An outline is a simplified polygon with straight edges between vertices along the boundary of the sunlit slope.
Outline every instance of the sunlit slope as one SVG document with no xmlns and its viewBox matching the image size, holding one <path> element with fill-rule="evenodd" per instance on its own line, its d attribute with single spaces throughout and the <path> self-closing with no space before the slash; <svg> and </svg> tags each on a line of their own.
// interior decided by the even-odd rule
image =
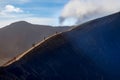
<svg viewBox="0 0 120 80">
<path fill-rule="evenodd" d="M 117 13 L 112 15 L 95 20 L 86 23 L 82 25 L 78 26 L 70 31 L 59 34 L 56 35 L 46 40 L 38 45 L 23 56 L 18 60 L 14 62 L 13 63 L 1 68 L 0 73 L 0 79 L 3 80 L 14 80 L 12 79 L 21 80 L 120 80 L 120 52 L 120 13 Z"/>
<path fill-rule="evenodd" d="M 58 32 L 62 32 L 67 30 L 71 27 L 59 27 L 61 26 L 56 27 L 41 25 L 37 25 L 33 24 L 23 21 L 18 21 L 20 22 L 16 22 L 9 25 L 5 27 L 0 29 L 0 65 L 19 54 L 20 54 L 32 47 L 33 44 L 36 44 L 45 38 L 46 38 L 51 35 L 55 34 L 56 32 L 60 33 Z"/>
</svg>

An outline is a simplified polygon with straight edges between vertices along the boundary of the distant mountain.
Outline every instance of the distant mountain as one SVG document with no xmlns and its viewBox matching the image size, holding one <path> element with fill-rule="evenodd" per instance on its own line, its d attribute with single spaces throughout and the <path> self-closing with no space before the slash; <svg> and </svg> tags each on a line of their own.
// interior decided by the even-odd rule
<svg viewBox="0 0 120 80">
<path fill-rule="evenodd" d="M 4 65 L 0 69 L 0 80 L 14 80 L 12 79 L 19 80 L 120 80 L 120 13 L 118 13 L 98 19 L 94 20 L 78 26 L 70 31 L 64 32 L 60 34 L 55 35 L 50 38 L 49 38 L 40 44 L 29 50 L 21 55 L 20 55 Z"/>
<path fill-rule="evenodd" d="M 44 39 L 45 38 L 56 33 L 57 31 L 58 33 L 61 32 L 68 30 L 70 27 L 59 27 L 61 26 L 56 27 L 41 25 L 30 24 L 30 23 L 23 21 L 18 21 L 20 22 L 16 22 L 9 25 L 1 29 L 0 30 L 0 65 L 9 60 L 15 56 L 22 53 L 27 50 L 31 47 L 32 47 L 32 45 L 37 43 Z"/>
</svg>

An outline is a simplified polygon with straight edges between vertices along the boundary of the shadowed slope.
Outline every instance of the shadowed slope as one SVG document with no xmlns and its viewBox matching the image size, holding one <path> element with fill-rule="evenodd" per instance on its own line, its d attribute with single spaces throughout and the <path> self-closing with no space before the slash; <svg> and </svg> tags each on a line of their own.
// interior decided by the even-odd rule
<svg viewBox="0 0 120 80">
<path fill-rule="evenodd" d="M 57 35 L 47 40 L 40 45 L 36 48 L 27 53 L 23 58 L 12 64 L 8 67 L 5 68 L 7 69 L 1 69 L 3 70 L 1 74 L 1 80 L 3 77 L 3 80 L 5 79 L 11 80 L 13 79 L 22 80 L 26 79 L 24 80 L 70 80 L 89 79 L 95 80 L 97 79 L 101 79 L 102 77 L 101 73 L 98 69 L 97 71 L 95 65 L 87 56 L 81 54 L 78 52 L 74 51 L 74 48 L 70 45 L 62 34 Z M 81 51 L 80 51 L 81 53 L 83 52 Z"/>
<path fill-rule="evenodd" d="M 120 80 L 119 75 L 120 77 L 120 36 L 119 38 L 120 32 L 120 13 L 117 13 L 112 15 L 102 18 L 89 22 L 80 26 L 78 26 L 72 30 L 61 34 L 56 35 L 48 39 L 33 49 L 17 61 L 5 67 L 0 68 L 0 79 L 3 80 L 14 80 L 12 79 L 21 80 Z"/>
</svg>

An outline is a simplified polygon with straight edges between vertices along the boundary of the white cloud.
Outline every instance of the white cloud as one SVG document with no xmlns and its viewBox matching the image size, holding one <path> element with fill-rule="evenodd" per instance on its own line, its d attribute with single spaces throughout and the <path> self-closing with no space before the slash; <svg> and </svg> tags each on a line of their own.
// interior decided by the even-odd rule
<svg viewBox="0 0 120 80">
<path fill-rule="evenodd" d="M 36 17 L 35 18 L 36 14 L 31 12 L 29 13 L 29 9 L 25 9 L 27 8 L 25 7 L 23 7 L 22 8 L 21 3 L 23 3 L 22 5 L 26 5 L 24 3 L 32 1 L 31 2 L 34 0 L 0 0 L 0 28 L 10 24 L 11 23 L 18 21 L 25 20 L 23 21 L 27 21 L 34 24 L 49 25 L 58 25 L 58 19 L 57 17 L 53 15 L 53 16 L 50 17 L 52 18 L 44 17 Z M 38 8 L 38 10 L 45 10 L 47 11 L 48 9 L 43 8 L 45 9 Z M 55 8 L 50 8 L 50 10 L 54 10 L 53 11 L 57 9 Z M 32 7 L 31 6 L 30 10 L 34 10 L 32 9 L 31 8 L 35 8 L 33 7 Z M 21 7 L 18 7 L 17 4 L 21 6 Z M 62 2 L 61 0 L 56 0 L 58 1 Z M 28 11 L 23 11 L 26 10 Z M 41 1 L 43 0 L 39 0 Z M 55 1 L 57 1 L 55 0 L 53 0 Z M 51 2 L 50 0 L 49 2 Z M 37 9 L 36 7 L 35 9 Z"/>
<path fill-rule="evenodd" d="M 23 12 L 24 11 L 20 8 L 16 7 L 12 5 L 6 5 L 5 7 L 4 5 L 4 9 L 3 7 L 1 11 L 0 9 L 0 18 L 13 18 L 18 16 L 16 15 Z"/>
<path fill-rule="evenodd" d="M 5 26 L 10 24 L 11 23 L 18 21 L 26 21 L 34 24 L 47 25 L 58 25 L 58 18 L 54 17 L 49 18 L 47 17 L 34 17 L 34 14 L 27 13 L 21 9 L 12 5 L 8 5 L 4 6 L 3 10 L 0 11 L 0 20 L 1 24 L 0 22 L 0 28 L 5 27 Z"/>
<path fill-rule="evenodd" d="M 5 8 L 4 12 L 14 12 L 18 13 L 19 12 L 23 12 L 23 10 L 19 8 L 15 7 L 12 5 L 6 5 Z"/>
<path fill-rule="evenodd" d="M 60 18 L 60 22 L 62 22 L 67 19 L 70 18 L 76 18 L 79 23 L 82 22 L 92 19 L 96 18 L 110 14 L 120 11 L 120 0 L 99 0 L 101 1 L 95 0 L 71 0 L 64 6 L 64 10 L 63 8 Z"/>
</svg>

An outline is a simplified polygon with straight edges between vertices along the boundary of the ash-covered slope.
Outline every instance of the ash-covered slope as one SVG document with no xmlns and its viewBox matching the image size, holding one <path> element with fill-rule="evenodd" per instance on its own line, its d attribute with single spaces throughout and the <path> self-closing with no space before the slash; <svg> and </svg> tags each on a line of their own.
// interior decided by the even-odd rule
<svg viewBox="0 0 120 80">
<path fill-rule="evenodd" d="M 12 79 L 19 80 L 120 80 L 120 52 L 120 13 L 117 13 L 112 15 L 95 20 L 89 22 L 82 25 L 78 26 L 72 30 L 61 34 L 56 35 L 51 38 L 48 39 L 44 42 L 37 46 L 29 52 L 22 57 L 22 58 L 15 62 L 5 67 L 0 68 L 0 80 L 14 80 Z"/>
<path fill-rule="evenodd" d="M 18 21 L 20 22 L 16 22 L 9 25 L 5 27 L 0 29 L 0 65 L 12 58 L 19 54 L 20 54 L 27 50 L 31 47 L 32 47 L 32 44 L 35 44 L 39 42 L 45 38 L 43 37 L 47 37 L 56 33 L 56 32 L 60 33 L 58 32 L 62 32 L 67 30 L 71 27 L 56 27 L 41 25 L 37 25 L 31 24 L 27 22 L 23 21 Z"/>
</svg>

